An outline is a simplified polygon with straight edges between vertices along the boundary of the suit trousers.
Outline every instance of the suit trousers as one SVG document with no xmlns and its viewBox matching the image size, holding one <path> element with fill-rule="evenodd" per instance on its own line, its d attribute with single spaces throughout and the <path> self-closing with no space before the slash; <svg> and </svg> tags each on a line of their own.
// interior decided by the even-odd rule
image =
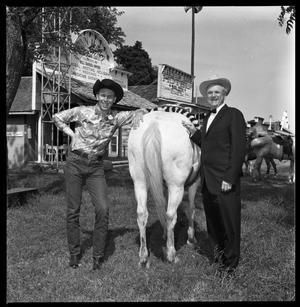
<svg viewBox="0 0 300 307">
<path fill-rule="evenodd" d="M 93 234 L 93 257 L 104 257 L 104 252 L 108 230 L 109 212 L 109 201 L 107 193 L 107 186 L 104 173 L 103 160 L 89 160 L 85 157 L 81 157 L 71 152 L 70 151 L 64 169 L 66 188 L 67 212 L 66 216 L 67 228 L 67 238 L 69 251 L 71 255 L 79 255 L 81 251 L 80 248 L 80 212 L 82 197 L 82 190 L 85 183 L 91 198 L 91 200 L 95 210 L 95 218 Z"/>
<path fill-rule="evenodd" d="M 222 192 L 217 195 L 211 194 L 207 188 L 205 180 L 202 188 L 203 202 L 206 219 L 208 235 L 211 243 L 215 251 L 222 255 L 221 260 L 221 264 L 226 267 L 231 268 L 237 267 L 239 261 L 240 253 L 241 213 L 240 185 L 240 181 L 236 184 L 233 187 L 229 192 Z"/>
</svg>

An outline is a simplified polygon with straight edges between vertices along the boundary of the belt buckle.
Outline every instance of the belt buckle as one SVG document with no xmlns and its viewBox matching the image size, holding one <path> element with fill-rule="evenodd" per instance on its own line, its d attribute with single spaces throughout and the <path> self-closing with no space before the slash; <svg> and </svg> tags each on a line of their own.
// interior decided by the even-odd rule
<svg viewBox="0 0 300 307">
<path fill-rule="evenodd" d="M 83 157 L 88 158 L 88 155 L 85 153 L 79 150 L 75 150 L 73 151 L 72 152 L 72 153 L 80 157 Z"/>
<path fill-rule="evenodd" d="M 99 160 L 99 156 L 97 155 L 92 155 L 91 158 L 86 157 L 89 159 L 87 160 L 94 161 L 98 161 Z"/>
</svg>

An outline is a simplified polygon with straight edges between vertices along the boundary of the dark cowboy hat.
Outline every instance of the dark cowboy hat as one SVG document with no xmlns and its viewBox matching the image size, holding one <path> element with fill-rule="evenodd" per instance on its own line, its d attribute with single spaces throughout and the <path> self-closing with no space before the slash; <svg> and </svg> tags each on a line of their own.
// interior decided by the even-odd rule
<svg viewBox="0 0 300 307">
<path fill-rule="evenodd" d="M 106 88 L 112 90 L 115 94 L 116 95 L 116 99 L 115 103 L 118 103 L 123 97 L 124 93 L 122 88 L 119 84 L 114 81 L 110 79 L 102 79 L 102 81 L 101 81 L 98 79 L 95 83 L 93 87 L 93 92 L 94 96 L 101 90 L 99 89 Z"/>
<path fill-rule="evenodd" d="M 229 80 L 225 78 L 213 78 L 215 79 L 210 79 L 205 81 L 201 83 L 199 87 L 200 91 L 200 92 L 203 96 L 207 96 L 207 91 L 210 86 L 215 85 L 219 85 L 223 86 L 226 90 L 227 91 L 226 96 L 228 95 L 231 89 L 231 84 Z"/>
</svg>

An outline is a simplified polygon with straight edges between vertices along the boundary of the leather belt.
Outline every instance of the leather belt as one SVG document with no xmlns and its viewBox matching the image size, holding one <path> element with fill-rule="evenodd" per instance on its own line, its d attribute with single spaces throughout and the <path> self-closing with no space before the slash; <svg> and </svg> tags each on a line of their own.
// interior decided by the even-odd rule
<svg viewBox="0 0 300 307">
<path fill-rule="evenodd" d="M 79 150 L 74 150 L 71 152 L 81 157 L 91 160 L 100 160 L 103 158 L 100 156 L 96 156 L 93 158 L 89 158 L 89 154 L 81 151 Z"/>
</svg>

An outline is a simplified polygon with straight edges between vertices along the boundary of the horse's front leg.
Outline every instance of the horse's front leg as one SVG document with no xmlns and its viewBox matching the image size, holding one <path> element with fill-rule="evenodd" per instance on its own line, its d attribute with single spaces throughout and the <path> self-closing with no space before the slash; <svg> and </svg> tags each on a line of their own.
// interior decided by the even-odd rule
<svg viewBox="0 0 300 307">
<path fill-rule="evenodd" d="M 147 188 L 145 184 L 141 184 L 135 183 L 134 187 L 136 200 L 137 202 L 137 221 L 139 229 L 140 235 L 139 264 L 139 266 L 143 266 L 146 265 L 147 269 L 150 265 L 148 258 L 149 253 L 148 252 L 146 238 L 146 227 L 148 218 L 147 201 Z"/>
<path fill-rule="evenodd" d="M 178 262 L 179 259 L 176 256 L 176 252 L 174 242 L 174 229 L 177 219 L 177 209 L 182 200 L 184 192 L 184 186 L 182 185 L 181 187 L 173 186 L 169 186 L 168 193 L 168 206 L 166 214 L 167 219 L 167 246 L 166 257 L 169 262 Z"/>
<path fill-rule="evenodd" d="M 253 169 L 252 176 L 253 174 L 253 180 L 256 181 L 261 179 L 261 174 L 260 170 L 263 159 L 263 157 L 257 156 L 257 157 L 254 164 Z"/>
<path fill-rule="evenodd" d="M 249 175 L 250 174 L 249 169 L 248 154 L 246 154 L 244 161 L 244 163 L 243 163 L 245 166 L 245 175 Z"/>
<path fill-rule="evenodd" d="M 266 164 L 267 166 L 266 175 L 269 175 L 270 173 L 271 164 L 269 159 L 265 159 Z"/>
<path fill-rule="evenodd" d="M 253 175 L 254 163 L 256 161 L 249 161 L 249 175 L 252 176 Z"/>
<path fill-rule="evenodd" d="M 200 185 L 200 177 L 198 177 L 196 181 L 188 188 L 188 194 L 189 204 L 187 214 L 189 226 L 188 231 L 188 237 L 187 244 L 191 244 L 191 245 L 197 242 L 195 236 L 194 224 L 195 208 L 195 198 L 197 190 Z"/>
</svg>

